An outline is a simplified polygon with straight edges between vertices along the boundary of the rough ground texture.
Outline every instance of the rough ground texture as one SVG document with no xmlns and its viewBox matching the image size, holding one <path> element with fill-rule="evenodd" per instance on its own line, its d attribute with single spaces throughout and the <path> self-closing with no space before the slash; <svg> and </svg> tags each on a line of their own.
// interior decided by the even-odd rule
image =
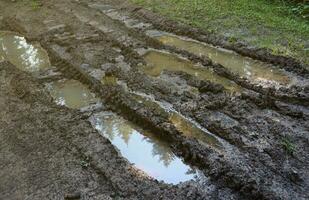
<svg viewBox="0 0 309 200">
<path fill-rule="evenodd" d="M 308 17 L 304 18 L 293 13 L 294 7 L 297 2 L 301 2 L 308 5 L 308 1 L 293 1 L 261 0 L 257 1 L 239 0 L 235 0 L 232 2 L 228 0 L 222 0 L 219 2 L 215 0 L 205 0 L 201 1 L 197 0 L 184 0 L 180 1 L 174 0 L 130 0 L 156 12 L 167 16 L 172 19 L 200 28 L 209 33 L 223 36 L 232 43 L 240 40 L 247 43 L 263 48 L 268 48 L 271 52 L 275 54 L 295 57 L 308 64 L 309 64 L 309 53 L 308 49 L 309 31 Z M 308 16 L 308 10 L 302 13 Z"/>
<path fill-rule="evenodd" d="M 1 160 L 0 199 L 61 199 L 65 196 L 84 199 L 122 198 L 127 199 L 308 199 L 307 190 L 309 186 L 308 123 L 309 112 L 308 73 L 305 67 L 296 60 L 272 55 L 264 51 L 243 46 L 228 46 L 220 39 L 172 22 L 147 11 L 121 1 L 53 1 L 42 1 L 42 5 L 36 9 L 22 2 L 0 1 L 0 29 L 14 31 L 24 35 L 30 41 L 38 41 L 48 51 L 52 64 L 63 77 L 76 79 L 88 85 L 104 103 L 105 108 L 118 113 L 139 125 L 154 131 L 163 139 L 169 142 L 174 153 L 183 158 L 189 164 L 200 169 L 210 179 L 206 184 L 201 185 L 192 181 L 174 186 L 152 180 L 121 157 L 109 141 L 94 131 L 87 120 L 91 112 L 82 113 L 55 106 L 43 89 L 44 82 L 51 80 L 20 72 L 7 62 L 1 63 L 0 109 L 1 119 L 0 133 L 1 141 L 0 152 Z M 164 45 L 144 34 L 147 29 L 158 29 L 180 34 L 235 50 L 239 53 L 257 59 L 274 64 L 286 70 L 289 76 L 299 80 L 294 86 L 277 88 L 272 86 L 263 88 L 219 65 L 213 64 L 209 58 L 196 56 L 188 52 Z M 235 82 L 244 88 L 240 94 L 230 94 L 220 86 L 207 81 L 198 80 L 186 73 L 165 71 L 158 77 L 149 77 L 138 69 L 144 62 L 137 49 L 154 48 L 182 56 L 195 63 L 200 63 L 206 68 L 211 68 L 218 74 Z M 217 149 L 210 144 L 202 145 L 196 139 L 185 136 L 170 122 L 168 108 L 178 112 L 212 132 L 223 145 L 223 149 Z M 105 75 L 118 77 L 119 83 L 114 85 L 103 85 L 100 80 Z M 85 169 L 85 162 L 91 164 Z"/>
<path fill-rule="evenodd" d="M 85 115 L 55 105 L 39 83 L 28 75 L 18 70 L 9 63 L 3 61 L 0 65 L 1 76 L 0 81 L 1 85 L 0 89 L 1 93 L 0 101 L 1 113 L 0 128 L 1 147 L 0 152 L 1 164 L 0 199 L 60 199 L 73 197 L 83 199 L 111 199 L 115 198 L 126 199 L 184 199 L 188 198 L 197 199 L 204 199 L 206 194 L 190 184 L 181 186 L 169 186 L 150 179 L 144 174 L 136 170 L 121 157 L 108 140 L 102 137 L 92 128 Z"/>
</svg>

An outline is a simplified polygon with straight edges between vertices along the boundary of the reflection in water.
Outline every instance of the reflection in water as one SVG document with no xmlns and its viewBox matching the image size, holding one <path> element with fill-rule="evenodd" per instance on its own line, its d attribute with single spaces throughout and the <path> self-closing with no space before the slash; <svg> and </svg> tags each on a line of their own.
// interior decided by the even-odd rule
<svg viewBox="0 0 309 200">
<path fill-rule="evenodd" d="M 33 45 L 28 43 L 24 37 L 18 36 L 13 33 L 9 32 L 0 32 L 0 59 L 8 60 L 17 67 L 22 70 L 33 72 L 50 67 L 50 64 L 47 52 L 43 50 L 41 46 L 37 44 Z"/>
<path fill-rule="evenodd" d="M 77 109 L 87 106 L 92 103 L 96 102 L 96 99 L 94 94 L 90 92 L 88 88 L 81 83 L 75 80 L 63 80 L 61 81 L 53 82 L 47 86 L 49 90 L 51 95 L 55 100 L 58 105 L 64 105 L 70 108 Z"/>
<path fill-rule="evenodd" d="M 198 127 L 194 124 L 183 117 L 176 113 L 172 113 L 170 116 L 170 120 L 181 133 L 188 137 L 196 138 L 200 143 L 212 146 L 216 148 L 222 148 L 222 146 L 220 142 L 213 136 L 206 131 L 204 131 L 200 128 Z"/>
<path fill-rule="evenodd" d="M 142 69 L 147 74 L 153 76 L 159 76 L 163 70 L 174 71 L 182 71 L 194 76 L 201 80 L 208 80 L 215 83 L 223 85 L 227 89 L 231 91 L 235 91 L 236 92 L 241 90 L 241 87 L 232 81 L 218 75 L 212 71 L 198 65 L 195 65 L 189 61 L 178 57 L 175 55 L 170 54 L 152 50 L 147 52 L 144 56 L 145 61 L 147 62 L 147 66 L 143 66 Z"/>
<path fill-rule="evenodd" d="M 184 164 L 182 160 L 175 156 L 172 152 L 168 144 L 158 139 L 151 133 L 144 130 L 141 130 L 133 124 L 111 113 L 100 113 L 91 117 L 91 122 L 96 129 L 104 136 L 108 138 L 120 151 L 122 155 L 126 158 L 138 168 L 144 171 L 156 179 L 165 181 L 167 183 L 171 183 L 176 184 L 182 181 L 190 180 L 195 178 L 196 172 L 188 166 Z"/>
<path fill-rule="evenodd" d="M 168 34 L 164 34 L 157 37 L 162 43 L 186 50 L 197 55 L 203 55 L 208 56 L 211 60 L 224 66 L 231 70 L 232 72 L 237 73 L 241 76 L 249 78 L 254 80 L 262 84 L 272 83 L 273 84 L 282 84 L 284 85 L 290 82 L 289 78 L 284 74 L 282 70 L 273 67 L 265 63 L 251 59 L 252 58 L 245 57 L 230 51 L 215 47 L 192 40 L 188 40 L 172 35 Z"/>
</svg>

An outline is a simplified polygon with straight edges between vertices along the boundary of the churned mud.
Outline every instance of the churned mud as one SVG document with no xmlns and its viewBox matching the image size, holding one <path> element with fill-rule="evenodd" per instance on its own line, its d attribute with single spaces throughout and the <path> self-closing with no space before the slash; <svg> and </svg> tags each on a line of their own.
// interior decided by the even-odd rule
<svg viewBox="0 0 309 200">
<path fill-rule="evenodd" d="M 289 79 L 287 75 L 284 75 L 283 70 L 276 68 L 270 66 L 269 64 L 257 61 L 241 55 L 234 53 L 236 52 L 225 50 L 227 49 L 218 48 L 192 40 L 175 36 L 160 32 L 154 32 L 148 31 L 147 34 L 157 39 L 164 44 L 170 45 L 187 51 L 197 55 L 209 57 L 213 62 L 218 63 L 226 67 L 233 72 L 248 78 L 265 85 L 268 82 L 285 85 L 289 83 Z"/>
<path fill-rule="evenodd" d="M 230 45 L 224 40 L 169 20 L 121 0 L 63 1 L 43 1 L 41 6 L 35 10 L 23 2 L 0 1 L 0 8 L 0 162 L 0 199 L 303 199 L 308 199 L 309 175 L 308 139 L 309 95 L 309 74 L 305 67 L 294 59 L 270 55 L 267 51 L 236 44 Z"/>
<path fill-rule="evenodd" d="M 193 169 L 183 163 L 183 161 L 175 156 L 167 143 L 157 138 L 155 134 L 144 130 L 140 130 L 133 124 L 111 113 L 99 113 L 91 117 L 91 121 L 94 127 L 104 136 L 111 140 L 112 144 L 116 146 L 120 150 L 121 154 L 137 167 L 156 179 L 169 183 L 177 184 L 180 182 L 184 182 L 193 179 L 197 175 Z"/>
<path fill-rule="evenodd" d="M 213 70 L 207 69 L 197 65 L 195 65 L 188 61 L 180 58 L 174 55 L 169 55 L 171 54 L 155 51 L 148 51 L 143 57 L 147 65 L 141 68 L 147 74 L 153 76 L 159 76 L 164 70 L 178 72 L 176 71 L 180 71 L 196 77 L 201 80 L 208 81 L 215 83 L 220 84 L 225 88 L 233 92 L 241 90 L 241 87 L 234 83 L 234 82 L 216 74 Z"/>
</svg>

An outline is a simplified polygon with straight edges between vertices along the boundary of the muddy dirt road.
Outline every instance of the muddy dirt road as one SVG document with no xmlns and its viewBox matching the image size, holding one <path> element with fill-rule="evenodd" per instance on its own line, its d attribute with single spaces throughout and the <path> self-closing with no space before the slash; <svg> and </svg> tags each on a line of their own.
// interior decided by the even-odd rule
<svg viewBox="0 0 309 200">
<path fill-rule="evenodd" d="M 35 9 L 24 2 L 0 1 L 0 8 L 0 177 L 0 199 L 180 199 L 308 199 L 309 175 L 309 122 L 309 76 L 308 67 L 291 58 L 274 56 L 264 49 L 258 49 L 241 44 L 230 44 L 225 40 L 182 25 L 120 0 L 65 1 L 48 0 Z"/>
</svg>

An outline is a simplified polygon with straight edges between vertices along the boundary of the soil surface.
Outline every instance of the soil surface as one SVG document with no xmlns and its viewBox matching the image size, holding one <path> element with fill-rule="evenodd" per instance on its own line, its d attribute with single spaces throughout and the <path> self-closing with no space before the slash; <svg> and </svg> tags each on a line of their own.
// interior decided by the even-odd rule
<svg viewBox="0 0 309 200">
<path fill-rule="evenodd" d="M 6 61 L 0 62 L 0 177 L 0 199 L 161 199 L 308 199 L 309 178 L 309 122 L 309 73 L 305 66 L 293 59 L 272 55 L 265 51 L 241 45 L 228 46 L 222 39 L 207 35 L 201 31 L 172 22 L 143 9 L 120 0 L 65 1 L 55 0 L 43 1 L 36 9 L 24 2 L 0 1 L 0 31 L 12 31 L 24 36 L 30 42 L 39 42 L 48 53 L 52 67 L 37 73 L 28 73 L 20 70 Z M 169 143 L 172 151 L 189 165 L 198 168 L 206 177 L 203 183 L 193 181 L 172 185 L 157 181 L 136 168 L 123 157 L 107 138 L 101 136 L 91 125 L 89 118 L 94 113 L 107 110 L 115 112 L 143 128 L 154 132 L 163 140 Z M 294 81 L 288 86 L 277 87 L 271 84 L 263 87 L 230 71 L 226 67 L 213 63 L 210 58 L 165 45 L 147 35 L 145 31 L 154 29 L 169 32 L 233 50 L 243 55 L 272 64 L 281 69 Z M 199 79 L 182 71 L 164 71 L 157 77 L 145 75 L 140 67 L 146 64 L 140 52 L 155 49 L 173 54 L 211 70 L 218 75 L 236 83 L 243 89 L 239 92 L 229 93 L 222 85 Z M 46 83 L 64 78 L 78 80 L 89 87 L 103 106 L 78 110 L 56 105 L 45 87 Z M 203 144 L 197 139 L 187 136 L 171 121 L 171 113 L 177 113 L 202 129 L 207 129 L 222 145 L 222 149 L 210 144 Z M 107 84 L 102 81 L 104 76 L 115 78 L 119 81 Z"/>
</svg>

